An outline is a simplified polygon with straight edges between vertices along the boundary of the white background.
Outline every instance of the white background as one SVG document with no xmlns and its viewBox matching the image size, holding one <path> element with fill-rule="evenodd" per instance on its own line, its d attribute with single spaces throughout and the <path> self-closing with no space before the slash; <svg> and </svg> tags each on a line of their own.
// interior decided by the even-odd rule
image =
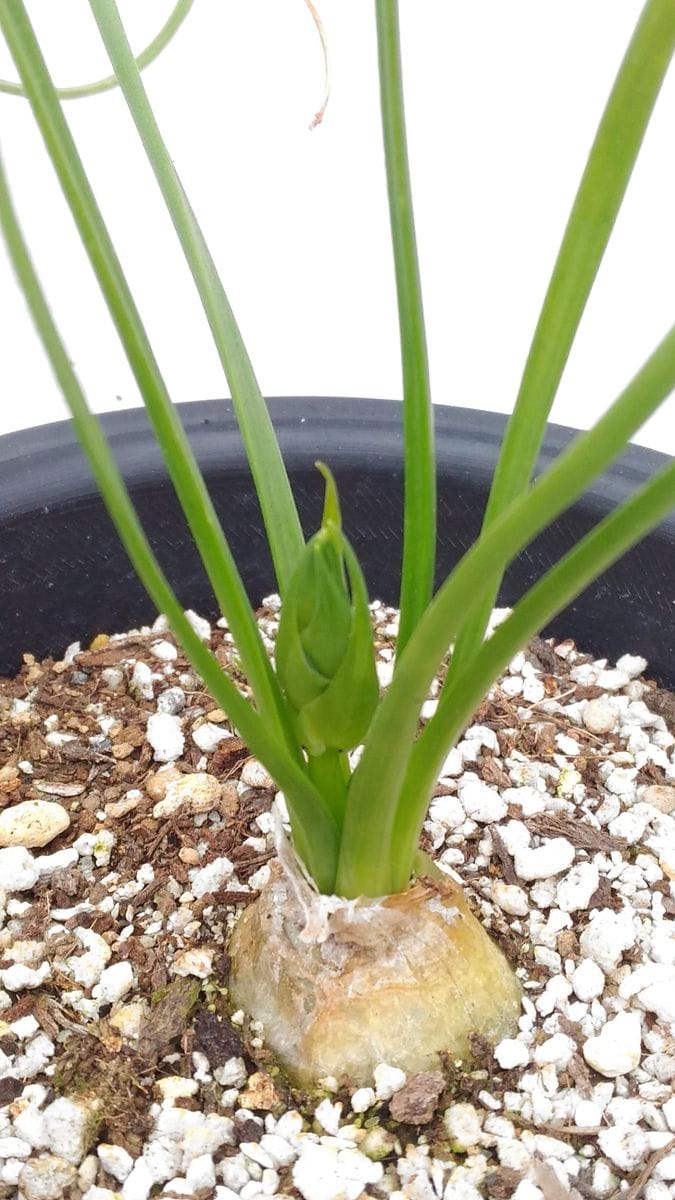
<svg viewBox="0 0 675 1200">
<path fill-rule="evenodd" d="M 303 0 L 198 0 L 175 40 L 144 77 L 163 131 L 209 241 L 266 394 L 401 396 L 397 330 L 378 113 L 373 7 L 369 0 L 317 0 L 331 48 L 334 87 L 324 124 L 310 134 L 307 127 L 322 95 L 321 48 Z M 435 401 L 507 411 L 513 401 L 528 344 L 570 204 L 611 82 L 642 5 L 637 0 L 401 0 L 408 124 Z M 671 71 L 664 88 L 556 402 L 554 420 L 586 427 L 616 394 L 673 321 L 675 306 L 675 74 Z M 67 113 L 175 400 L 223 396 L 227 389 L 188 275 L 120 96 L 112 94 L 68 104 Z M 92 404 L 99 412 L 139 402 L 24 101 L 1 96 L 0 138 L 16 201 L 48 294 Z M 7 263 L 0 249 L 0 432 L 61 418 L 65 412 Z M 86 0 L 29 0 L 57 84 L 78 82 L 109 70 Z M 135 49 L 150 39 L 171 10 L 169 0 L 122 0 L 121 9 Z M 675 402 L 671 399 L 637 439 L 675 453 Z M 0 72 L 15 77 L 5 46 L 1 46 Z"/>
</svg>

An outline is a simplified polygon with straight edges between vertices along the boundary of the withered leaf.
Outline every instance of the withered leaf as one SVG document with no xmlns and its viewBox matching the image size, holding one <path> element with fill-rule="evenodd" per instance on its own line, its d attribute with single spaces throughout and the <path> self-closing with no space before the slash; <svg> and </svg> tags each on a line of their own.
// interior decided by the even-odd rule
<svg viewBox="0 0 675 1200">
<path fill-rule="evenodd" d="M 555 814 L 541 813 L 526 819 L 526 823 L 530 831 L 540 836 L 553 838 L 564 837 L 576 848 L 580 848 L 598 851 L 625 850 L 628 844 L 626 839 L 609 833 L 603 829 L 596 829 L 591 825 Z"/>
<path fill-rule="evenodd" d="M 180 978 L 171 982 L 162 991 L 142 1023 L 139 1040 L 138 1050 L 142 1057 L 155 1063 L 170 1050 L 172 1042 L 183 1034 L 187 1027 L 192 1010 L 197 1001 L 201 985 L 198 979 Z"/>
</svg>

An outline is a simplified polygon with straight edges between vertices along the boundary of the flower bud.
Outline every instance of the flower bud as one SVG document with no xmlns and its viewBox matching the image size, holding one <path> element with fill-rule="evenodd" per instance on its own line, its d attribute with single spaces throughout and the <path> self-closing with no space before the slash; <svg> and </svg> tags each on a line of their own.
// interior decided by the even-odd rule
<svg viewBox="0 0 675 1200">
<path fill-rule="evenodd" d="M 341 531 L 337 494 L 332 479 L 327 472 L 327 491 L 322 526 L 307 544 L 284 597 L 276 646 L 277 673 L 286 698 L 294 712 L 301 741 L 314 756 L 327 749 L 347 750 L 362 741 L 379 698 L 366 586 L 356 556 Z"/>
</svg>

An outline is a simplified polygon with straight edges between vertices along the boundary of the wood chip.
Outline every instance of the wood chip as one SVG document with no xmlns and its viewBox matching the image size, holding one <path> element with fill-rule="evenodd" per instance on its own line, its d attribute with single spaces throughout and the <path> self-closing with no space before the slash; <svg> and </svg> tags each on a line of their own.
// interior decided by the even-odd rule
<svg viewBox="0 0 675 1200">
<path fill-rule="evenodd" d="M 81 795 L 85 790 L 85 785 L 81 784 L 73 784 L 57 781 L 36 780 L 32 782 L 32 787 L 37 791 L 43 794 L 52 795 L 57 795 L 63 797 L 75 797 Z"/>
<path fill-rule="evenodd" d="M 596 829 L 582 821 L 576 821 L 560 815 L 541 813 L 525 819 L 524 822 L 530 831 L 538 836 L 551 838 L 564 837 L 576 848 L 597 851 L 625 850 L 629 844 L 625 838 L 612 835 L 602 829 Z"/>
<path fill-rule="evenodd" d="M 501 864 L 505 882 L 513 885 L 520 886 L 520 881 L 515 870 L 512 858 L 509 852 L 502 836 L 497 826 L 493 825 L 489 827 L 489 832 L 492 840 L 493 848 Z"/>
</svg>

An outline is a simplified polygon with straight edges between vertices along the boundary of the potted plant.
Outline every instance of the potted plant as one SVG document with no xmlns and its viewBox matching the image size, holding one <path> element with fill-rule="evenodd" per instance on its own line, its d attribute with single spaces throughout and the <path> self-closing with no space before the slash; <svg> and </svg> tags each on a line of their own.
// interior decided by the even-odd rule
<svg viewBox="0 0 675 1200">
<path fill-rule="evenodd" d="M 227 539 L 164 383 L 86 176 L 21 0 L 0 3 L 0 24 L 143 396 L 147 414 L 236 652 L 235 678 L 224 672 L 172 590 L 150 546 L 98 421 L 91 414 L 43 295 L 1 173 L 0 219 L 14 265 L 105 504 L 137 573 L 213 699 L 285 797 L 292 841 L 278 818 L 276 842 L 281 867 L 238 923 L 231 941 L 230 998 L 264 1025 L 267 1043 L 292 1081 L 307 1085 L 346 1074 L 352 1084 L 365 1086 L 382 1063 L 428 1080 L 443 1059 L 466 1060 L 475 1036 L 494 1044 L 515 1032 L 521 992 L 513 971 L 468 907 L 461 889 L 418 846 L 433 790 L 454 746 L 495 679 L 531 637 L 670 512 L 675 496 L 675 468 L 668 462 L 584 535 L 524 594 L 488 638 L 486 632 L 505 567 L 621 454 L 632 434 L 675 386 L 675 332 L 670 332 L 594 428 L 570 441 L 536 482 L 530 482 L 555 391 L 675 43 L 675 17 L 665 0 L 648 0 L 609 98 L 572 211 L 495 470 L 481 533 L 435 592 L 436 508 L 434 437 L 406 150 L 397 12 L 394 0 L 376 1 L 382 114 L 401 333 L 403 376 L 404 508 L 401 581 L 391 681 L 379 695 L 367 582 L 343 526 L 340 497 L 330 467 L 316 463 L 325 483 L 323 516 L 308 542 L 303 535 L 283 459 L 221 282 L 157 126 L 113 0 L 91 0 L 92 10 L 192 271 L 225 370 L 259 501 L 281 601 L 272 665 Z M 434 685 L 438 699 L 419 731 L 420 715 Z"/>
</svg>

